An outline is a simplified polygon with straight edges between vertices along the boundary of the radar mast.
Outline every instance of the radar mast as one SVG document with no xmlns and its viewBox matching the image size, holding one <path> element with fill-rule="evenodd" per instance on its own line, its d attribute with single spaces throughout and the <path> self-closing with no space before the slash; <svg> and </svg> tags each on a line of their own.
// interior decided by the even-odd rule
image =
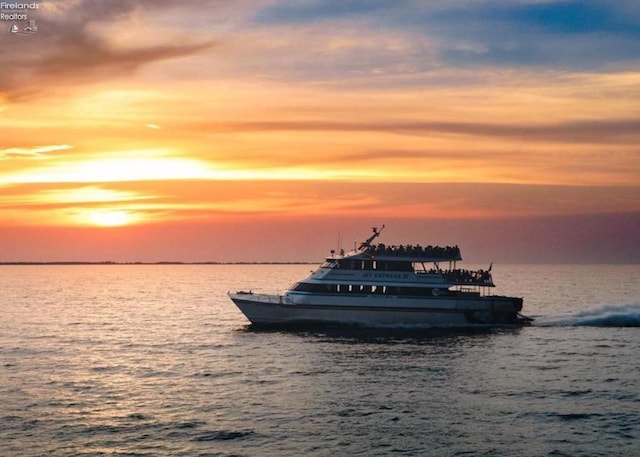
<svg viewBox="0 0 640 457">
<path fill-rule="evenodd" d="M 361 243 L 358 249 L 358 250 L 362 250 L 367 248 L 371 246 L 371 242 L 380 235 L 380 234 L 385 227 L 384 223 L 380 229 L 376 227 L 372 227 L 373 233 L 367 240 Z"/>
</svg>

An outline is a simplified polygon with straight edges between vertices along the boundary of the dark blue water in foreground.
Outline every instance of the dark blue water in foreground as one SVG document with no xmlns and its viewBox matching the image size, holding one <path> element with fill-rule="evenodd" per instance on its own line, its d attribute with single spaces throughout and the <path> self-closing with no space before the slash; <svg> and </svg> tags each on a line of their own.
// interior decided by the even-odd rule
<svg viewBox="0 0 640 457">
<path fill-rule="evenodd" d="M 277 291 L 306 275 L 313 266 L 40 266 L 0 267 L 0 456 L 424 456 L 640 456 L 640 266 L 494 266 L 494 277 L 501 287 L 495 292 L 525 296 L 525 314 L 537 316 L 536 325 L 527 328 L 472 331 L 339 330 L 253 331 L 225 295 L 227 290 Z"/>
</svg>

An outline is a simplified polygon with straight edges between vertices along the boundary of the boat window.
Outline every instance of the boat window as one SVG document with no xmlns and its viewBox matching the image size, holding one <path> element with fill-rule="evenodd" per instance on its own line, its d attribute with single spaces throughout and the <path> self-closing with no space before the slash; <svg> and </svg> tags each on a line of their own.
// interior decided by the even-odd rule
<svg viewBox="0 0 640 457">
<path fill-rule="evenodd" d="M 341 269 L 347 269 L 351 270 L 358 269 L 359 265 L 356 265 L 356 262 L 353 260 L 341 260 L 336 268 Z"/>
<path fill-rule="evenodd" d="M 322 264 L 321 268 L 326 268 L 333 269 L 338 267 L 338 262 L 334 260 L 331 260 L 327 261 L 323 264 Z"/>
<path fill-rule="evenodd" d="M 410 287 L 365 285 L 347 284 L 324 284 L 306 283 L 302 282 L 296 284 L 292 290 L 302 292 L 306 292 L 320 294 L 334 293 L 345 294 L 376 294 L 404 296 L 412 296 L 421 297 L 434 295 L 433 288 L 427 287 Z M 450 293 L 447 289 L 438 289 L 438 295 L 446 295 Z"/>
<path fill-rule="evenodd" d="M 306 289 L 307 284 L 303 283 L 297 283 L 292 289 L 292 290 L 297 291 L 305 291 Z"/>
<path fill-rule="evenodd" d="M 373 264 L 373 269 L 384 271 L 412 272 L 414 271 L 414 267 L 412 263 L 407 261 L 378 261 Z"/>
<path fill-rule="evenodd" d="M 304 292 L 325 293 L 331 291 L 331 285 L 308 283 L 300 282 L 295 285 L 292 290 L 297 291 Z"/>
<path fill-rule="evenodd" d="M 393 262 L 393 266 L 392 270 L 395 271 L 413 272 L 414 270 L 413 266 L 411 262 Z"/>
<path fill-rule="evenodd" d="M 413 262 L 412 265 L 413 270 L 417 273 L 426 273 L 427 271 L 427 269 L 424 263 L 425 262 Z"/>
<path fill-rule="evenodd" d="M 334 293 L 345 294 L 376 294 L 406 296 L 419 296 L 421 297 L 434 295 L 431 287 L 384 286 L 351 284 L 320 284 L 299 282 L 291 289 L 300 292 L 306 292 L 320 294 Z M 438 295 L 444 295 L 450 292 L 446 289 L 439 289 Z"/>
<path fill-rule="evenodd" d="M 358 270 L 374 270 L 375 268 L 376 262 L 369 259 L 362 260 L 342 260 L 337 268 L 341 269 Z"/>
<path fill-rule="evenodd" d="M 373 267 L 374 261 L 370 260 L 362 260 L 361 265 L 361 269 L 364 270 L 371 270 L 375 269 Z"/>
<path fill-rule="evenodd" d="M 359 285 L 344 284 L 340 284 L 335 286 L 336 287 L 336 291 L 341 294 L 356 294 L 365 293 L 366 291 L 365 286 Z"/>
</svg>

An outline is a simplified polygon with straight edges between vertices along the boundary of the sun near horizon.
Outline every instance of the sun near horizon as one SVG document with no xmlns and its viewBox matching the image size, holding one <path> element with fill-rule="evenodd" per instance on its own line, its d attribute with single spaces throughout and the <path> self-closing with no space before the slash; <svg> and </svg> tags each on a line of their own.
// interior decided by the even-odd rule
<svg viewBox="0 0 640 457">
<path fill-rule="evenodd" d="M 93 210 L 90 214 L 89 219 L 94 225 L 108 227 L 128 225 L 133 223 L 133 220 L 130 214 L 124 211 L 114 210 Z"/>
</svg>

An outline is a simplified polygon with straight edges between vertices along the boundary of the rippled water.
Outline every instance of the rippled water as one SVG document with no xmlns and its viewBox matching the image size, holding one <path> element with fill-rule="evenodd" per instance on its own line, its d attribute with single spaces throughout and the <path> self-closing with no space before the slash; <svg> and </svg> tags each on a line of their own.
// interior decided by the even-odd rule
<svg viewBox="0 0 640 457">
<path fill-rule="evenodd" d="M 307 274 L 313 265 L 192 265 L 132 266 L 0 266 L 0 318 L 0 456 L 277 456 L 396 455 L 419 456 L 640 456 L 640 266 L 493 266 L 499 293 L 525 296 L 525 314 L 537 316 L 536 325 L 527 328 L 473 331 L 325 329 L 289 332 L 252 330 L 225 295 L 227 290 L 278 291 Z"/>
</svg>

